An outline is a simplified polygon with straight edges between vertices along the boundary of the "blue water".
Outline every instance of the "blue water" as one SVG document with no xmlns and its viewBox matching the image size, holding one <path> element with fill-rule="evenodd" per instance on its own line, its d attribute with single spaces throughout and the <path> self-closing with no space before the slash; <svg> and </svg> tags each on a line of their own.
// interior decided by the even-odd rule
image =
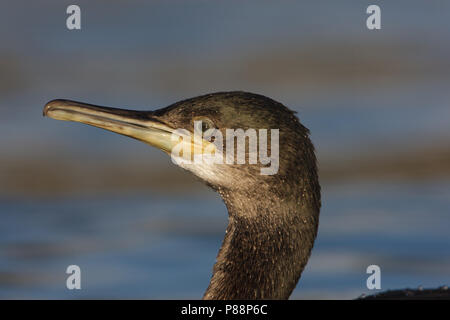
<svg viewBox="0 0 450 320">
<path fill-rule="evenodd" d="M 132 157 L 148 157 L 149 164 L 169 160 L 159 152 L 131 140 L 92 128 L 41 118 L 42 108 L 47 100 L 63 97 L 98 104 L 141 109 L 154 109 L 182 99 L 209 92 L 228 90 L 247 90 L 267 95 L 296 110 L 302 122 L 310 129 L 320 160 L 340 159 L 344 161 L 371 153 L 378 159 L 393 150 L 426 150 L 432 144 L 446 146 L 450 135 L 449 46 L 450 2 L 416 0 L 378 1 L 382 9 L 382 30 L 373 33 L 365 28 L 365 10 L 372 1 L 284 1 L 280 4 L 271 1 L 183 2 L 145 2 L 77 1 L 82 9 L 82 31 L 70 32 L 65 27 L 67 3 L 15 0 L 0 3 L 0 144 L 1 156 L 33 166 L 34 159 L 62 156 L 107 159 L 128 160 Z M 0 193 L 0 298 L 200 298 L 208 284 L 215 259 L 227 222 L 227 213 L 219 197 L 213 193 L 147 194 L 40 199 L 28 188 L 17 191 L 15 200 Z M 323 185 L 323 206 L 318 237 L 309 263 L 292 298 L 354 298 L 366 292 L 367 265 L 378 264 L 382 272 L 382 289 L 424 286 L 433 287 L 450 283 L 450 182 L 444 182 L 366 183 Z M 247 64 L 270 55 L 310 50 L 325 63 L 331 67 L 329 74 L 317 65 L 319 76 L 333 75 L 334 63 L 340 63 L 339 54 L 344 53 L 349 69 L 343 80 L 316 79 L 310 69 L 311 79 L 285 77 L 283 73 L 272 79 L 270 71 L 288 70 L 279 57 L 272 63 L 261 64 L 262 76 L 246 69 Z M 391 74 L 385 70 L 381 79 L 353 70 L 352 61 L 365 48 L 372 50 L 374 61 L 394 66 Z M 70 291 L 65 288 L 67 265 L 78 264 L 82 271 L 82 290 Z M 9 191 L 1 177 L 9 168 L 0 167 L 0 187 Z M 35 171 L 24 168 L 23 175 Z"/>
<path fill-rule="evenodd" d="M 210 193 L 205 195 L 180 196 L 176 194 L 173 199 L 166 196 L 148 195 L 96 199 L 92 198 L 40 201 L 0 201 L 1 220 L 0 225 L 0 298 L 200 298 L 208 283 L 215 258 L 223 237 L 227 221 L 226 210 L 219 197 Z M 450 185 L 436 183 L 421 185 L 391 185 L 325 186 L 319 233 L 312 255 L 292 298 L 353 298 L 370 291 L 366 289 L 366 267 L 372 264 L 380 265 L 382 273 L 382 289 L 424 286 L 433 287 L 450 283 L 450 234 L 447 229 L 450 224 Z M 67 265 L 79 265 L 82 273 L 82 289 L 69 291 L 65 286 Z"/>
</svg>

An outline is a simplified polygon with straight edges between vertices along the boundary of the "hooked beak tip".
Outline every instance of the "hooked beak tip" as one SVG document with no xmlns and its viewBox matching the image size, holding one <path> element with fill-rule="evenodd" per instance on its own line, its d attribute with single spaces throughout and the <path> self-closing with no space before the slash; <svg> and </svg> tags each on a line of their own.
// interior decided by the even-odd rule
<svg viewBox="0 0 450 320">
<path fill-rule="evenodd" d="M 43 110 L 43 115 L 44 117 L 48 116 L 49 110 L 50 112 L 52 108 L 63 105 L 66 101 L 62 99 L 55 99 L 46 103 Z"/>
</svg>

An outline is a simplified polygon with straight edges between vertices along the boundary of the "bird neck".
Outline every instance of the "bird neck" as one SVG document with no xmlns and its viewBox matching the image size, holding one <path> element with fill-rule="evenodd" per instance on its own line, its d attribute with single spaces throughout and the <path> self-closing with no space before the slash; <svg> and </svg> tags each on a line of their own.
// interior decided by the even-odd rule
<svg viewBox="0 0 450 320">
<path fill-rule="evenodd" d="M 276 197 L 276 202 L 270 197 L 265 196 L 252 199 L 247 195 L 241 196 L 221 193 L 222 197 L 227 205 L 229 216 L 229 222 L 224 239 L 213 270 L 213 275 L 203 299 L 287 299 L 296 285 L 309 257 L 317 231 L 318 219 L 318 210 L 305 204 L 299 205 L 298 199 L 293 199 Z"/>
</svg>

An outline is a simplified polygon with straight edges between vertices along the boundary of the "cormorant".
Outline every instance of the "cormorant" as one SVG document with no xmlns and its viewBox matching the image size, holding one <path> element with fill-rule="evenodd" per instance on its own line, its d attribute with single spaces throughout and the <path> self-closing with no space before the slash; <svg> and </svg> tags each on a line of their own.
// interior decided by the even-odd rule
<svg viewBox="0 0 450 320">
<path fill-rule="evenodd" d="M 264 96 L 245 92 L 220 92 L 201 96 L 179 102 L 155 111 L 135 111 L 99 106 L 67 100 L 54 100 L 47 103 L 43 111 L 44 115 L 55 119 L 80 122 L 108 130 L 137 139 L 156 147 L 169 154 L 179 141 L 172 136 L 179 129 L 185 129 L 184 133 L 189 139 L 182 139 L 185 150 L 203 153 L 207 150 L 220 154 L 226 154 L 225 145 L 214 144 L 212 139 L 195 140 L 196 131 L 194 127 L 196 121 L 201 120 L 201 130 L 216 129 L 226 136 L 226 129 L 279 129 L 278 151 L 279 158 L 276 174 L 261 174 L 262 162 L 238 164 L 232 163 L 185 162 L 175 161 L 178 165 L 191 172 L 220 194 L 228 210 L 229 222 L 223 242 L 218 254 L 210 283 L 204 295 L 203 299 L 287 299 L 296 285 L 311 253 L 318 227 L 321 198 L 314 147 L 309 138 L 309 130 L 300 123 L 294 112 L 280 103 Z M 450 291 L 446 285 L 436 289 L 409 289 L 389 291 L 361 298 L 366 299 L 450 299 Z M 246 158 L 251 158 L 250 146 L 245 152 Z M 266 145 L 271 153 L 275 151 L 272 145 Z"/>
<path fill-rule="evenodd" d="M 261 174 L 262 163 L 215 163 L 211 166 L 203 162 L 178 165 L 191 172 L 220 194 L 228 210 L 229 220 L 225 236 L 217 257 L 210 282 L 203 299 L 287 299 L 295 287 L 311 253 L 318 228 L 321 199 L 315 153 L 313 145 L 309 138 L 309 130 L 300 123 L 295 113 L 282 104 L 264 96 L 245 92 L 220 92 L 184 100 L 155 111 L 135 111 L 99 106 L 67 100 L 53 100 L 47 103 L 43 112 L 45 116 L 60 120 L 81 122 L 134 138 L 156 147 L 169 154 L 177 141 L 170 138 L 176 129 L 185 129 L 188 135 L 194 136 L 194 120 L 200 120 L 205 129 L 216 128 L 226 136 L 226 129 L 278 129 L 279 162 L 276 174 Z M 191 150 L 198 150 L 199 143 L 189 139 Z M 199 149 L 212 144 L 203 139 Z M 245 149 L 246 156 L 249 157 L 249 149 Z M 268 145 L 268 153 L 273 146 Z"/>
</svg>

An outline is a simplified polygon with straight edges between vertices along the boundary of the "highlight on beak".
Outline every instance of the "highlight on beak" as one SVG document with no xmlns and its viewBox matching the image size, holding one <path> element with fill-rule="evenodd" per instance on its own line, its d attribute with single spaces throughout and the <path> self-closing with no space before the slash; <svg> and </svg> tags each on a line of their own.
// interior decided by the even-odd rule
<svg viewBox="0 0 450 320">
<path fill-rule="evenodd" d="M 182 143 L 192 150 L 192 154 L 200 152 L 201 153 L 207 148 L 211 149 L 212 143 L 202 139 L 194 139 L 193 133 L 189 133 L 189 136 L 180 137 L 179 131 L 160 120 L 149 111 L 138 111 L 107 107 L 98 106 L 70 100 L 57 99 L 51 101 L 46 104 L 43 110 L 43 115 L 58 120 L 79 122 L 97 127 L 123 135 L 142 141 L 152 146 L 156 147 L 169 154 L 171 154 L 173 148 Z"/>
</svg>

